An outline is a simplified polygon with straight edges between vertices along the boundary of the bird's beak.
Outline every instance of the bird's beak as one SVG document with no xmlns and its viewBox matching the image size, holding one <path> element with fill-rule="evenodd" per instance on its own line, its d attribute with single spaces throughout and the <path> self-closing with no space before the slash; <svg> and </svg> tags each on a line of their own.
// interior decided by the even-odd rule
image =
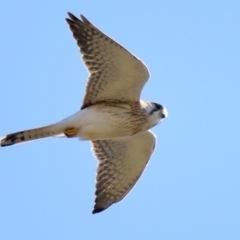
<svg viewBox="0 0 240 240">
<path fill-rule="evenodd" d="M 162 118 L 167 118 L 168 117 L 168 113 L 166 109 L 166 108 L 163 107 L 162 114 Z"/>
</svg>

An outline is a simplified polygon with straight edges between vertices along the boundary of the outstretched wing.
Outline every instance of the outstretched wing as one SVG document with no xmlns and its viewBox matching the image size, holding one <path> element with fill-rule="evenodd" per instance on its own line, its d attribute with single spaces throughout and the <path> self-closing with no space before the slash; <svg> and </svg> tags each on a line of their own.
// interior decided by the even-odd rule
<svg viewBox="0 0 240 240">
<path fill-rule="evenodd" d="M 145 65 L 128 51 L 120 45 L 99 30 L 93 25 L 83 16 L 81 14 L 81 20 L 70 13 L 68 13 L 70 19 L 66 19 L 83 56 L 83 60 L 90 74 L 88 81 L 85 95 L 82 108 L 86 107 L 100 101 L 106 101 L 110 100 L 119 101 L 139 101 L 141 90 L 149 77 L 149 73 Z"/>
<path fill-rule="evenodd" d="M 96 196 L 93 213 L 97 213 L 102 211 L 109 207 L 110 205 L 119 201 L 125 197 L 126 195 L 132 188 L 140 177 L 148 162 L 150 157 L 154 150 L 156 139 L 154 133 L 147 131 L 130 137 L 110 140 L 102 140 L 92 141 L 92 149 L 99 162 L 97 171 Z"/>
</svg>

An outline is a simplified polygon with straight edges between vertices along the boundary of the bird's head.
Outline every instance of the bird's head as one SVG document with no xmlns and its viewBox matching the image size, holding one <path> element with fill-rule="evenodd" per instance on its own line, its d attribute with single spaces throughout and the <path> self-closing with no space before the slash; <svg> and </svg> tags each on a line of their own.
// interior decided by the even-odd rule
<svg viewBox="0 0 240 240">
<path fill-rule="evenodd" d="M 157 103 L 151 102 L 149 102 L 146 107 L 146 110 L 148 114 L 149 118 L 149 122 L 152 128 L 154 126 L 163 120 L 163 119 L 167 118 L 168 114 L 167 110 L 161 105 Z"/>
</svg>

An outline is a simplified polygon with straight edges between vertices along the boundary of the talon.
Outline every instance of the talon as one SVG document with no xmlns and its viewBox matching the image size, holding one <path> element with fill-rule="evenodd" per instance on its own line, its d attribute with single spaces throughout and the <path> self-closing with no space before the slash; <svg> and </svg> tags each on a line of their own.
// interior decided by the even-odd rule
<svg viewBox="0 0 240 240">
<path fill-rule="evenodd" d="M 69 128 L 65 129 L 64 133 L 66 137 L 70 138 L 71 137 L 75 137 L 77 134 L 79 130 L 79 128 Z"/>
</svg>

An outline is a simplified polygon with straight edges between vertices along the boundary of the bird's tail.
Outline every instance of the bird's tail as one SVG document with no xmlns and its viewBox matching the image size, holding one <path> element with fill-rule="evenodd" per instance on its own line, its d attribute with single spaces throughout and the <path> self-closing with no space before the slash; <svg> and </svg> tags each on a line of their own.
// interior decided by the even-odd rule
<svg viewBox="0 0 240 240">
<path fill-rule="evenodd" d="M 59 122 L 54 124 L 38 128 L 26 130 L 9 134 L 5 136 L 4 136 L 0 139 L 1 141 L 1 147 L 8 146 L 15 144 L 21 143 L 29 141 L 47 137 L 59 135 L 63 134 L 66 127 L 66 123 L 65 125 L 64 122 Z"/>
</svg>

